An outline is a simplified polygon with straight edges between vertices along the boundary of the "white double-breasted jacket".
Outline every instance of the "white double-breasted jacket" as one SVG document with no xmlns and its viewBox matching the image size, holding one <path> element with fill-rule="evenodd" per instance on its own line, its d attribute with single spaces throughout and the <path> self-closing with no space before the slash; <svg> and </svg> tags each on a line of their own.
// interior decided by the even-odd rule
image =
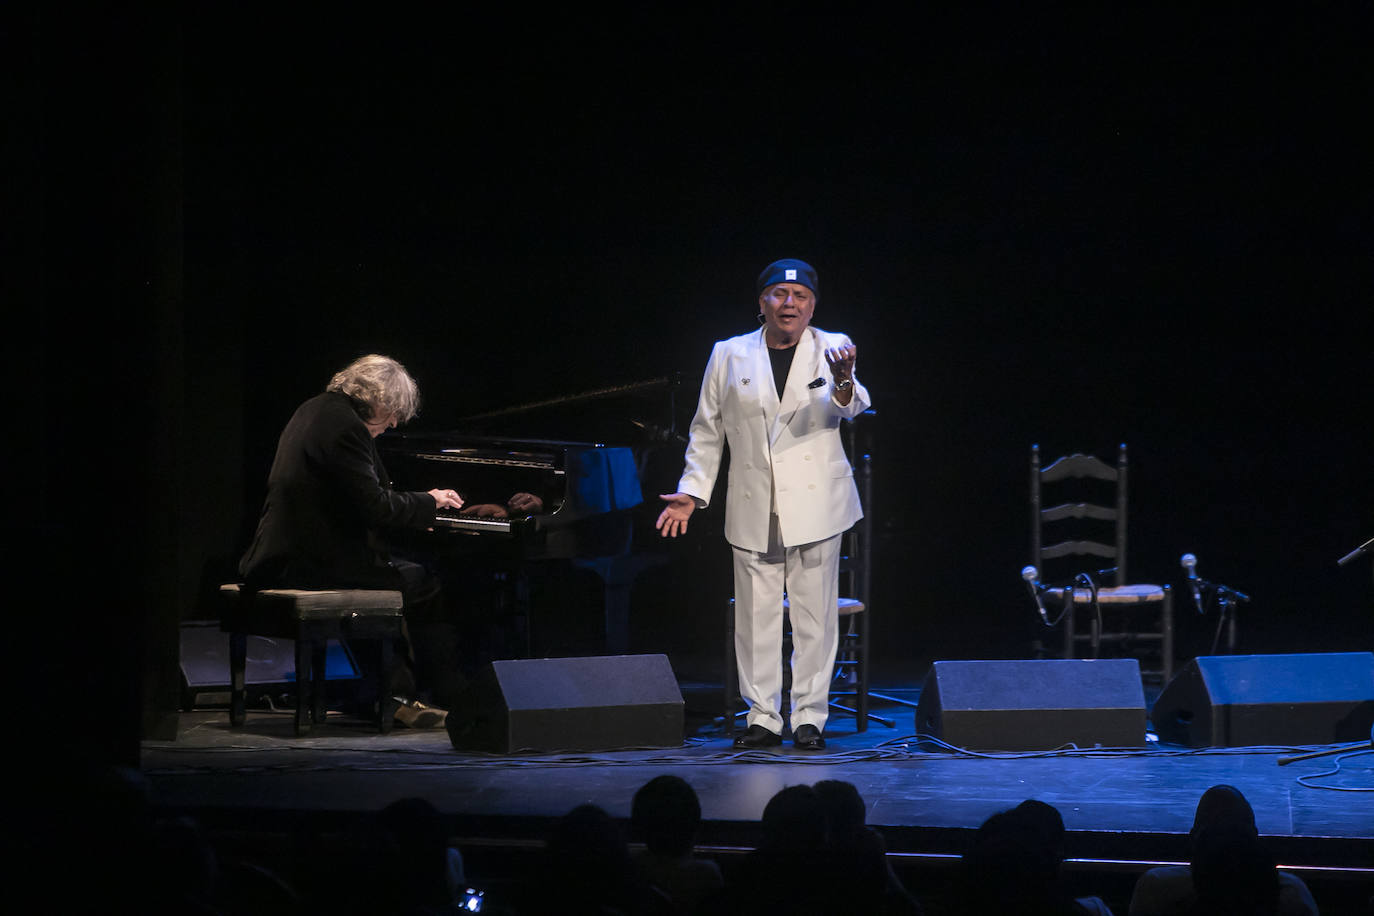
<svg viewBox="0 0 1374 916">
<path fill-rule="evenodd" d="M 706 369 L 677 491 L 693 496 L 703 509 L 711 497 L 727 441 L 730 451 L 724 534 L 729 544 L 760 553 L 768 548 L 770 511 L 777 513 L 782 544 L 791 547 L 818 541 L 845 531 L 863 516 L 851 466 L 845 455 L 839 433 L 840 420 L 856 416 L 871 405 L 866 390 L 855 376 L 852 400 L 842 407 L 834 398 L 833 380 L 823 353 L 829 348 L 852 345 L 847 336 L 808 326 L 799 340 L 781 398 L 777 394 L 763 329 L 715 343 Z"/>
</svg>

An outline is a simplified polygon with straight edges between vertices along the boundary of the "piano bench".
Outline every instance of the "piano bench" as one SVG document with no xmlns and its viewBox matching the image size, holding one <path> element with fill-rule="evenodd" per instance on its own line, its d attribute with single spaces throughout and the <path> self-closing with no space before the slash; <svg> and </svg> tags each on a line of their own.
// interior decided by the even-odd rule
<svg viewBox="0 0 1374 916">
<path fill-rule="evenodd" d="M 247 636 L 256 636 L 295 640 L 296 682 L 295 735 L 306 736 L 325 716 L 326 650 L 328 640 L 377 639 L 381 644 L 381 673 L 390 670 L 395 641 L 404 635 L 403 593 L 391 590 L 347 589 L 329 590 L 265 589 L 252 592 L 234 583 L 219 586 L 222 608 L 221 629 L 230 634 L 230 723 L 240 727 L 246 719 L 246 684 Z M 391 730 L 392 718 L 380 685 L 375 723 L 383 734 Z"/>
</svg>

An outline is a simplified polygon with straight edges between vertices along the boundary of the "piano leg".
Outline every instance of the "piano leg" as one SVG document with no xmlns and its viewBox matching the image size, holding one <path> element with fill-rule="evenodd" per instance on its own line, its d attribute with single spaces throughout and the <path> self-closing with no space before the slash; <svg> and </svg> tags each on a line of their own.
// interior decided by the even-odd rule
<svg viewBox="0 0 1374 916">
<path fill-rule="evenodd" d="M 626 654 L 629 650 L 629 620 L 632 589 L 638 575 L 647 568 L 665 563 L 667 558 L 657 555 L 622 554 L 615 556 L 574 560 L 574 565 L 595 572 L 602 581 L 604 591 L 605 641 L 607 654 Z"/>
</svg>

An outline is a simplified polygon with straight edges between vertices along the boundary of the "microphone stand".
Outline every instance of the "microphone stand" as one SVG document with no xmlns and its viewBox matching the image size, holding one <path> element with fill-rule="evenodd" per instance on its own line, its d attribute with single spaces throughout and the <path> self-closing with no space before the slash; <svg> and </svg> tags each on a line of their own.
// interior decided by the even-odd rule
<svg viewBox="0 0 1374 916">
<path fill-rule="evenodd" d="M 1236 635 L 1237 625 L 1235 608 L 1239 602 L 1249 602 L 1249 596 L 1239 591 L 1223 585 L 1215 585 L 1204 582 L 1203 587 L 1212 589 L 1217 599 L 1219 614 L 1218 627 L 1213 644 L 1215 652 L 1216 643 L 1220 636 L 1222 626 L 1225 625 L 1227 633 L 1227 655 L 1234 655 L 1236 648 Z"/>
<path fill-rule="evenodd" d="M 1279 757 L 1277 761 L 1277 766 L 1283 766 L 1295 762 L 1359 750 L 1366 747 L 1374 750 L 1374 730 L 1371 730 L 1371 739 L 1367 745 L 1362 742 L 1356 742 L 1325 750 Z"/>
<path fill-rule="evenodd" d="M 1353 751 L 1363 745 L 1358 742 L 1326 750 L 1278 758 L 1277 765 L 1282 766 L 1294 762 L 1325 756 Z M 1338 560 L 1336 565 L 1343 566 L 1362 555 L 1366 555 L 1374 546 L 1374 538 L 1371 538 Z M 1368 747 L 1374 750 L 1374 726 L 1371 726 L 1371 733 Z"/>
<path fill-rule="evenodd" d="M 1205 608 L 1208 595 L 1215 596 L 1219 611 L 1218 623 L 1212 646 L 1212 653 L 1215 655 L 1223 627 L 1227 633 L 1227 655 L 1235 654 L 1237 639 L 1236 632 L 1237 628 L 1235 608 L 1238 603 L 1251 601 L 1250 596 L 1236 589 L 1198 577 L 1195 581 Z"/>
</svg>

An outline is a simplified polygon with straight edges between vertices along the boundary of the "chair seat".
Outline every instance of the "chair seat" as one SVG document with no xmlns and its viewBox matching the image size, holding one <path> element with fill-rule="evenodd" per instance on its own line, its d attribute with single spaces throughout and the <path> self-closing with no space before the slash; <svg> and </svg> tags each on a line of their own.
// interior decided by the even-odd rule
<svg viewBox="0 0 1374 916">
<path fill-rule="evenodd" d="M 1142 604 L 1156 602 L 1162 602 L 1165 598 L 1166 592 L 1163 587 L 1152 585 L 1125 585 L 1101 588 L 1097 592 L 1097 603 L 1107 605 Z M 1091 590 L 1083 588 L 1076 588 L 1071 591 L 1074 604 L 1092 604 L 1093 594 Z M 1051 600 L 1062 602 L 1068 589 L 1060 587 L 1047 589 L 1046 594 Z"/>
</svg>

